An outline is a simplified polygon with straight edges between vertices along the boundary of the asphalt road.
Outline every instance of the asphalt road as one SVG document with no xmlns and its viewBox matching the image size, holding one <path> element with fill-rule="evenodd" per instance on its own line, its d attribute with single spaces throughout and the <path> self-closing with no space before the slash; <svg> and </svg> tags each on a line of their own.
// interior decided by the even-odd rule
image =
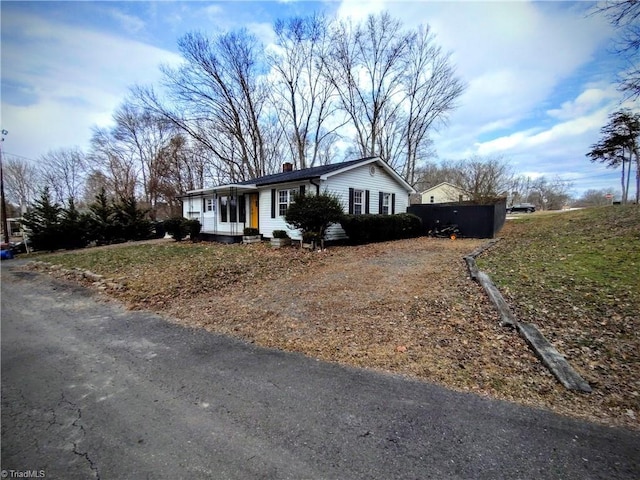
<svg viewBox="0 0 640 480">
<path fill-rule="evenodd" d="M 35 273 L 13 272 L 11 260 L 2 264 L 1 310 L 2 410 L 2 468 L 5 478 L 24 478 L 24 472 L 49 479 L 364 479 L 640 479 L 640 433 L 606 428 L 541 411 L 448 390 L 422 382 L 317 361 L 303 356 L 260 348 L 232 339 L 178 326 L 152 313 L 126 311 L 116 304 L 105 302 L 83 289 Z"/>
</svg>

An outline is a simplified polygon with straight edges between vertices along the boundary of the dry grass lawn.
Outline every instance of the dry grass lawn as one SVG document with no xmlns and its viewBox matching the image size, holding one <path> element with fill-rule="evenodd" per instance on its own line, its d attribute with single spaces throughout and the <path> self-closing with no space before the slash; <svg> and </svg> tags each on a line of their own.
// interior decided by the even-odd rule
<svg viewBox="0 0 640 480">
<path fill-rule="evenodd" d="M 263 346 L 299 352 L 325 360 L 412 376 L 451 388 L 538 407 L 610 425 L 640 428 L 640 414 L 637 354 L 613 359 L 612 369 L 621 374 L 612 379 L 605 370 L 592 370 L 580 362 L 572 365 L 595 386 L 593 395 L 566 391 L 542 365 L 515 331 L 498 326 L 499 318 L 480 287 L 470 280 L 462 257 L 482 245 L 484 240 L 420 238 L 368 245 L 333 247 L 324 252 L 306 252 L 296 248 L 272 249 L 268 244 L 246 245 L 191 244 L 162 241 L 141 245 L 94 249 L 69 254 L 41 256 L 43 260 L 68 267 L 88 269 L 122 285 L 122 289 L 107 288 L 106 293 L 128 304 L 131 308 L 155 310 L 184 325 L 235 336 Z M 600 317 L 586 317 L 585 322 L 599 322 L 597 329 L 607 330 Z M 509 221 L 502 234 L 508 239 L 514 226 Z M 572 336 L 572 324 L 568 324 L 564 338 Z M 546 295 L 545 302 L 553 302 L 553 295 Z M 601 341 L 616 342 L 615 335 Z M 562 354 L 566 344 L 556 345 Z M 638 336 L 634 337 L 637 352 Z"/>
</svg>

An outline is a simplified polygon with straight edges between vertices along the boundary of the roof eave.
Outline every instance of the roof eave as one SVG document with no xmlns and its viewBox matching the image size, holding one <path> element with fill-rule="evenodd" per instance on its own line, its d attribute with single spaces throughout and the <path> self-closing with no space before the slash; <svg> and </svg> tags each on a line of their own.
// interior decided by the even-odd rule
<svg viewBox="0 0 640 480">
<path fill-rule="evenodd" d="M 214 187 L 203 189 L 192 190 L 185 193 L 176 197 L 177 199 L 186 198 L 204 196 L 209 194 L 213 194 L 227 191 L 236 190 L 237 192 L 246 191 L 255 191 L 258 187 L 254 184 L 226 184 Z"/>
<path fill-rule="evenodd" d="M 322 180 L 326 180 L 330 177 L 337 174 L 372 163 L 376 163 L 395 179 L 399 183 L 407 190 L 408 194 L 417 193 L 417 191 L 401 177 L 398 173 L 379 157 L 372 157 L 363 160 L 362 162 L 351 165 L 342 169 L 333 171 L 319 177 Z"/>
</svg>

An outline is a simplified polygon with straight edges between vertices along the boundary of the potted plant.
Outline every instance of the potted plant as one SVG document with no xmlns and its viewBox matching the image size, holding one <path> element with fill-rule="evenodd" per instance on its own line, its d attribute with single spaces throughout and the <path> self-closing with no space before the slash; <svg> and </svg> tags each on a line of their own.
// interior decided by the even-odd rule
<svg viewBox="0 0 640 480">
<path fill-rule="evenodd" d="M 274 247 L 279 248 L 283 246 L 291 245 L 291 239 L 285 230 L 275 230 L 272 232 L 271 245 Z"/>
<path fill-rule="evenodd" d="M 250 227 L 246 227 L 243 231 L 243 244 L 248 244 L 257 243 L 261 242 L 262 239 L 258 229 Z"/>
</svg>

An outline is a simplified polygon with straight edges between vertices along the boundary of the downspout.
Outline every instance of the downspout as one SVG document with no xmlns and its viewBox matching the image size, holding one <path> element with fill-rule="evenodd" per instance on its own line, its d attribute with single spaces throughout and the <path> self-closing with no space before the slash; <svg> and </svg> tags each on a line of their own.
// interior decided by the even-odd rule
<svg viewBox="0 0 640 480">
<path fill-rule="evenodd" d="M 213 228 L 214 233 L 217 233 L 218 229 L 218 216 L 221 209 L 219 200 L 218 193 L 217 191 L 214 191 L 213 200 L 214 203 Z"/>
<path fill-rule="evenodd" d="M 317 184 L 313 182 L 313 179 L 310 179 L 309 182 L 316 187 L 316 195 L 319 195 L 320 193 L 320 184 Z"/>
<path fill-rule="evenodd" d="M 232 188 L 231 191 L 231 196 L 232 198 L 235 202 L 236 207 L 235 208 L 235 215 L 233 219 L 233 225 L 232 223 L 231 234 L 235 236 L 238 232 L 238 222 L 239 208 L 239 204 L 238 189 L 236 188 Z M 230 204 L 231 206 L 231 202 L 230 200 Z"/>
<path fill-rule="evenodd" d="M 320 185 L 319 183 L 317 184 L 313 182 L 313 179 L 310 179 L 309 181 L 312 185 L 316 186 L 316 195 L 319 195 L 320 193 Z M 325 251 L 324 250 L 324 239 L 323 237 L 320 241 L 321 245 L 321 250 Z M 302 239 L 301 241 L 301 246 L 302 244 Z"/>
</svg>

